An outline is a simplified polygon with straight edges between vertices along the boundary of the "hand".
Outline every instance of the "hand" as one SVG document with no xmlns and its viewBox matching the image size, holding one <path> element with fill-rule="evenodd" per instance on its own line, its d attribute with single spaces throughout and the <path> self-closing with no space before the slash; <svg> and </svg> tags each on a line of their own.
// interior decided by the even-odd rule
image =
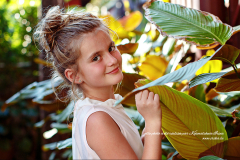
<svg viewBox="0 0 240 160">
<path fill-rule="evenodd" d="M 153 92 L 149 92 L 148 90 L 145 90 L 141 91 L 135 95 L 136 104 L 138 112 L 142 115 L 145 120 L 145 122 L 157 122 L 157 121 L 161 122 L 162 116 L 161 108 L 160 106 L 160 102 L 158 94 L 154 94 Z"/>
</svg>

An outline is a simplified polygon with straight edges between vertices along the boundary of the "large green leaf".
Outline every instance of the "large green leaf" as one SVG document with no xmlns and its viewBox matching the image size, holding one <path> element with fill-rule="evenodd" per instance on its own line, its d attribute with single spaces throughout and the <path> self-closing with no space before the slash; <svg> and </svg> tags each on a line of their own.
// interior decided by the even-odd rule
<svg viewBox="0 0 240 160">
<path fill-rule="evenodd" d="M 147 88 L 154 86 L 161 85 L 162 85 L 169 82 L 175 82 L 193 78 L 195 76 L 195 72 L 200 68 L 214 56 L 221 48 L 221 46 L 212 56 L 203 58 L 198 61 L 190 63 L 187 65 L 175 71 L 165 75 L 145 85 L 135 89 L 130 92 L 124 96 L 124 98 L 115 102 L 115 106 L 124 100 L 125 101 L 133 97 L 135 93 Z"/>
<path fill-rule="evenodd" d="M 152 23 L 156 25 L 158 29 L 161 33 L 163 35 L 169 36 L 177 39 L 181 39 L 187 41 L 200 47 L 207 47 L 218 44 L 224 45 L 228 39 L 232 36 L 233 28 L 230 26 L 221 22 L 219 18 L 209 13 L 189 8 L 184 7 L 176 4 L 166 3 L 159 1 L 150 1 L 145 3 L 143 7 L 145 10 L 145 17 Z"/>
<path fill-rule="evenodd" d="M 165 86 L 155 86 L 147 89 L 159 95 L 161 104 L 162 112 L 162 129 L 165 135 L 174 148 L 178 151 L 181 156 L 187 159 L 196 159 L 202 157 L 206 155 L 214 155 L 222 158 L 225 149 L 225 145 L 218 145 L 218 147 L 214 147 L 214 146 L 227 140 L 228 138 L 225 129 L 220 120 L 212 110 L 204 103 L 184 93 L 175 90 L 169 87 Z M 149 82 L 149 80 L 143 80 L 136 83 L 137 87 L 145 84 Z M 210 150 L 210 151 L 205 153 L 206 150 Z M 208 140 L 205 139 L 208 138 Z"/>
</svg>

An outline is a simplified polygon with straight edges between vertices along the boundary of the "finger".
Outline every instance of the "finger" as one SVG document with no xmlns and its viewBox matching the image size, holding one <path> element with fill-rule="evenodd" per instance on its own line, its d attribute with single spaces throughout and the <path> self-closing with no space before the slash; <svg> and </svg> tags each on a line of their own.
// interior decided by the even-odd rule
<svg viewBox="0 0 240 160">
<path fill-rule="evenodd" d="M 183 159 L 183 158 L 178 152 L 177 157 L 179 159 Z"/>
<path fill-rule="evenodd" d="M 149 92 L 148 90 L 144 90 L 142 94 L 141 101 L 147 101 L 148 96 Z"/>
<path fill-rule="evenodd" d="M 141 91 L 136 94 L 135 95 L 135 100 L 138 101 L 141 99 L 142 95 L 142 91 Z"/>
<path fill-rule="evenodd" d="M 150 92 L 147 99 L 150 101 L 153 101 L 154 99 L 154 93 L 152 92 Z"/>
<path fill-rule="evenodd" d="M 154 101 L 156 102 L 160 101 L 159 95 L 157 94 L 155 94 L 154 97 Z"/>
</svg>

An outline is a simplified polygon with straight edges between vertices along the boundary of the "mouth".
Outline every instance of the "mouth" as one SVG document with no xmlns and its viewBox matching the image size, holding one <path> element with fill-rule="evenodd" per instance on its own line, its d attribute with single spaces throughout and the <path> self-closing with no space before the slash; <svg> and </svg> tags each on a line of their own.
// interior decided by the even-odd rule
<svg viewBox="0 0 240 160">
<path fill-rule="evenodd" d="M 116 68 L 110 72 L 106 73 L 109 74 L 113 74 L 118 72 L 119 71 L 119 67 Z"/>
</svg>

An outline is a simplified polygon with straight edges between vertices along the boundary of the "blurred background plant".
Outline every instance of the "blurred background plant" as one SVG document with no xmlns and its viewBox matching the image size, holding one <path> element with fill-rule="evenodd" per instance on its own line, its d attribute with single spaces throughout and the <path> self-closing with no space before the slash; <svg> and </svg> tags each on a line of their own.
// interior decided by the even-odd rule
<svg viewBox="0 0 240 160">
<path fill-rule="evenodd" d="M 10 0 L 0 2 L 1 23 L 0 28 L 1 35 L 0 39 L 1 53 L 0 67 L 1 73 L 1 79 L 0 84 L 1 88 L 0 99 L 0 104 L 2 112 L 0 112 L 0 151 L 1 155 L 0 159 L 71 159 L 71 127 L 73 102 L 63 103 L 56 99 L 51 87 L 51 82 L 49 79 L 49 67 L 44 60 L 44 54 L 39 55 L 32 38 L 32 32 L 42 14 L 46 12 L 49 5 L 59 5 L 67 9 L 71 9 L 77 6 L 76 10 L 81 10 L 90 11 L 95 14 L 104 19 L 110 28 L 116 32 L 119 36 L 113 35 L 114 40 L 123 57 L 123 66 L 124 78 L 122 86 L 118 92 L 123 96 L 134 89 L 134 84 L 138 79 L 145 78 L 153 80 L 172 72 L 186 65 L 199 59 L 203 56 L 213 54 L 214 50 L 200 50 L 194 46 L 183 41 L 161 36 L 155 26 L 145 19 L 142 7 L 145 0 L 107 0 L 99 1 L 95 0 L 89 1 L 72 0 L 58 1 L 22 0 L 16 1 Z M 177 82 L 166 84 L 177 90 L 181 91 L 203 102 L 217 107 L 229 113 L 227 116 L 219 112 L 219 116 L 226 129 L 229 138 L 239 135 L 240 127 L 238 118 L 233 118 L 230 113 L 235 109 L 239 110 L 240 94 L 220 94 L 210 90 L 215 87 L 217 80 L 199 85 L 187 90 L 188 81 Z M 144 119 L 137 111 L 132 99 L 124 104 L 125 110 L 132 119 L 138 128 L 140 134 L 144 126 Z M 235 23 L 235 25 L 240 24 L 240 21 L 231 18 L 230 5 L 234 5 L 236 1 L 222 1 L 217 1 L 219 13 L 223 10 L 221 6 L 224 6 L 227 12 L 223 15 L 219 15 L 214 11 L 216 15 L 229 24 Z M 205 65 L 195 74 L 218 72 L 230 66 L 218 60 L 212 60 Z M 206 6 L 210 2 L 190 1 L 170 1 L 173 3 L 180 3 L 186 6 L 201 9 L 211 12 Z M 169 158 L 170 154 L 176 151 L 165 138 L 162 144 L 163 152 L 163 159 Z M 227 42 L 234 45 L 236 39 L 240 37 L 238 33 Z M 62 80 L 56 80 L 55 87 L 57 88 Z M 58 94 L 65 95 L 64 90 Z M 235 62 L 240 62 L 238 58 Z M 166 3 L 170 0 L 164 0 Z"/>
</svg>

